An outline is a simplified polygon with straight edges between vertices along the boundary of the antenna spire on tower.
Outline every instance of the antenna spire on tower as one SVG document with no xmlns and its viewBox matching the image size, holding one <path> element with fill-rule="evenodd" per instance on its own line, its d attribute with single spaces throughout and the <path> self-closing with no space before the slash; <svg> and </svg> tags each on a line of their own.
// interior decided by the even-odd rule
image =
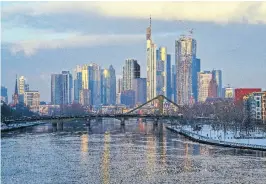
<svg viewBox="0 0 266 184">
<path fill-rule="evenodd" d="M 151 14 L 150 16 L 150 28 L 151 26 Z"/>
</svg>

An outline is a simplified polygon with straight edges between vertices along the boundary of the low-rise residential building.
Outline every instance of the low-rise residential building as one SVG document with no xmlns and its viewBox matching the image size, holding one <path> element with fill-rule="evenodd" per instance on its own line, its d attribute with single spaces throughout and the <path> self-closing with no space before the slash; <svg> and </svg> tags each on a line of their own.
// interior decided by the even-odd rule
<svg viewBox="0 0 266 184">
<path fill-rule="evenodd" d="M 29 107 L 30 110 L 34 112 L 39 112 L 40 98 L 40 93 L 37 91 L 26 91 L 28 92 L 24 92 L 24 102 L 25 106 Z"/>
<path fill-rule="evenodd" d="M 243 97 L 244 104 L 244 108 L 245 114 L 246 115 L 248 119 L 253 120 L 265 121 L 265 110 L 266 92 L 254 92 L 250 94 Z"/>
</svg>

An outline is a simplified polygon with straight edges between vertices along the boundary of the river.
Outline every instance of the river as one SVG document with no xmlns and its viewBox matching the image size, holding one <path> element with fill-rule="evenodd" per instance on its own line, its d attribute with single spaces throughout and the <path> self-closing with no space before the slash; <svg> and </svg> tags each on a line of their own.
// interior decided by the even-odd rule
<svg viewBox="0 0 266 184">
<path fill-rule="evenodd" d="M 212 146 L 192 142 L 182 136 L 167 130 L 164 123 L 158 123 L 157 126 L 151 122 L 142 122 L 141 120 L 133 119 L 127 121 L 123 127 L 118 120 L 106 119 L 105 120 L 92 122 L 90 126 L 81 121 L 49 123 L 1 134 L 1 179 L 3 184 L 23 183 L 28 184 L 35 184 L 52 183 L 50 184 L 65 183 L 131 183 L 239 183 L 265 183 L 266 179 L 266 153 L 259 151 L 252 151 Z"/>
</svg>

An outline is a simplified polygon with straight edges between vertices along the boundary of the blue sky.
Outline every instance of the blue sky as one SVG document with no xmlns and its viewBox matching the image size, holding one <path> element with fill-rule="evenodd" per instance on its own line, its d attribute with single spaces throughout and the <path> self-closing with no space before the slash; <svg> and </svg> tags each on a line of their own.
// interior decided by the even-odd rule
<svg viewBox="0 0 266 184">
<path fill-rule="evenodd" d="M 187 33 L 189 29 L 194 28 L 193 36 L 197 41 L 197 55 L 201 60 L 203 70 L 221 69 L 223 73 L 223 85 L 229 84 L 234 87 L 260 87 L 266 90 L 266 38 L 265 34 L 266 26 L 266 2 L 233 2 L 213 3 L 191 2 L 187 3 L 171 2 L 142 3 L 102 2 L 51 2 L 7 3 L 1 3 L 1 35 L 2 39 L 1 46 L 1 58 L 2 64 L 1 79 L 2 85 L 8 87 L 9 101 L 14 90 L 15 75 L 25 75 L 32 90 L 39 90 L 41 94 L 41 100 L 50 101 L 50 73 L 58 73 L 64 70 L 72 70 L 76 65 L 94 62 L 100 64 L 103 68 L 113 64 L 119 76 L 122 72 L 122 66 L 126 58 L 136 58 L 140 64 L 142 77 L 146 77 L 145 36 L 145 30 L 149 23 L 149 15 L 152 14 L 152 38 L 158 46 L 166 46 L 168 51 L 172 56 L 172 64 L 174 64 L 174 41 L 179 38 L 181 34 Z"/>
</svg>

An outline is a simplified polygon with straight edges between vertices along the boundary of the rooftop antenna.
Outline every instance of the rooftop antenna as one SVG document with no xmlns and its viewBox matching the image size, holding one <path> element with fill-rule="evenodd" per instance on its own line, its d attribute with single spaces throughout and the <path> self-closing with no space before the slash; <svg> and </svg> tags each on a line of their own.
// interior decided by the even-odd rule
<svg viewBox="0 0 266 184">
<path fill-rule="evenodd" d="M 151 14 L 150 16 L 150 29 L 151 27 Z"/>
</svg>

